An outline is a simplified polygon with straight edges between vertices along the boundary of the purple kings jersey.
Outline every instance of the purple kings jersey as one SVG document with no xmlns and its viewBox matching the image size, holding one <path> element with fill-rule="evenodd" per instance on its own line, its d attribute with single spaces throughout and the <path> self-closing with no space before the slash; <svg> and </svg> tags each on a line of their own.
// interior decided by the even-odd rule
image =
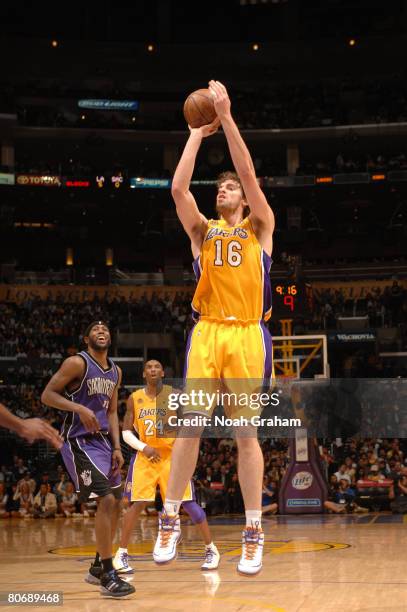
<svg viewBox="0 0 407 612">
<path fill-rule="evenodd" d="M 70 393 L 66 392 L 67 398 L 76 403 L 83 405 L 93 411 L 99 421 L 101 432 L 105 433 L 109 433 L 109 424 L 107 414 L 111 398 L 119 379 L 118 371 L 116 366 L 111 359 L 108 359 L 110 367 L 105 371 L 85 350 L 77 354 L 85 360 L 86 367 L 84 376 L 78 389 Z M 65 418 L 62 431 L 64 439 L 77 437 L 89 434 L 79 417 L 77 413 L 69 413 Z"/>
</svg>

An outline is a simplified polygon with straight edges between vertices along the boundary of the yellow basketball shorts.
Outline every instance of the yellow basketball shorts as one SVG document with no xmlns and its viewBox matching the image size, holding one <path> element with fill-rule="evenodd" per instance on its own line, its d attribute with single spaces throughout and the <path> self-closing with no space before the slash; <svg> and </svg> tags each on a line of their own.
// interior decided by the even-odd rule
<svg viewBox="0 0 407 612">
<path fill-rule="evenodd" d="M 272 360 L 272 338 L 264 321 L 257 322 L 218 321 L 203 319 L 198 321 L 190 333 L 187 344 L 184 371 L 184 389 L 188 394 L 194 389 L 200 389 L 210 393 L 216 392 L 221 386 L 222 392 L 230 391 L 232 395 L 251 394 L 257 391 L 270 388 L 273 365 Z M 197 409 L 193 406 L 189 406 L 184 409 L 184 413 L 193 412 L 202 412 L 201 408 Z M 211 410 L 205 409 L 205 413 L 210 415 L 215 406 Z M 236 403 L 233 408 L 233 398 L 230 405 L 235 413 Z"/>
<path fill-rule="evenodd" d="M 162 498 L 165 502 L 168 481 L 170 472 L 171 462 L 171 454 L 164 455 L 159 462 L 153 463 L 142 452 L 137 452 L 132 458 L 130 462 L 123 495 L 129 502 L 146 501 L 154 501 L 158 484 Z M 182 501 L 189 501 L 194 500 L 194 493 L 192 481 L 187 487 Z"/>
</svg>

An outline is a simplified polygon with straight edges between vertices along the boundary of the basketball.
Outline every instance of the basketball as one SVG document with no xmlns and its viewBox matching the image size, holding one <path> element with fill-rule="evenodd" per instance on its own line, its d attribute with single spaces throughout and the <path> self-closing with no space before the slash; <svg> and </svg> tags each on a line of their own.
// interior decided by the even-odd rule
<svg viewBox="0 0 407 612">
<path fill-rule="evenodd" d="M 209 89 L 203 88 L 192 92 L 185 101 L 183 110 L 185 119 L 190 127 L 194 128 L 198 128 L 213 122 L 216 117 L 216 113 L 213 100 L 213 97 Z"/>
</svg>

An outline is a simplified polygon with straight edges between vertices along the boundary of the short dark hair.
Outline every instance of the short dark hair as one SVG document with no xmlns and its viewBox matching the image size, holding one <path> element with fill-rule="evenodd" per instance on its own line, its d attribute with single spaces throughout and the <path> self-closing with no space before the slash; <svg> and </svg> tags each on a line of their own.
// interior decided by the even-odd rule
<svg viewBox="0 0 407 612">
<path fill-rule="evenodd" d="M 222 183 L 228 180 L 231 180 L 237 183 L 242 191 L 243 199 L 247 202 L 246 195 L 240 178 L 236 172 L 230 171 L 226 171 L 219 174 L 216 183 L 218 190 Z M 246 218 L 250 213 L 250 209 L 248 205 L 244 207 L 243 218 Z"/>
<path fill-rule="evenodd" d="M 109 331 L 110 334 L 109 324 L 102 320 L 95 320 L 89 324 L 85 330 L 84 335 L 84 337 L 88 337 L 93 327 L 97 325 L 104 325 Z"/>
<path fill-rule="evenodd" d="M 162 370 L 164 370 L 164 368 L 162 364 L 159 360 L 152 358 L 147 360 L 143 363 L 143 372 L 145 371 L 147 364 L 151 361 L 156 361 L 158 363 Z"/>
</svg>

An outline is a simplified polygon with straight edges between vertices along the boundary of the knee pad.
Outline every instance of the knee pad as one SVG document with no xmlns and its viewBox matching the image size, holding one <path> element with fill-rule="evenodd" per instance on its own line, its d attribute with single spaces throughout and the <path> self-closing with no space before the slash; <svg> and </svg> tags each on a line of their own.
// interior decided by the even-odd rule
<svg viewBox="0 0 407 612">
<path fill-rule="evenodd" d="M 205 511 L 199 505 L 196 501 L 188 501 L 181 504 L 190 517 L 194 525 L 195 524 L 199 524 L 203 522 L 206 518 Z"/>
</svg>

